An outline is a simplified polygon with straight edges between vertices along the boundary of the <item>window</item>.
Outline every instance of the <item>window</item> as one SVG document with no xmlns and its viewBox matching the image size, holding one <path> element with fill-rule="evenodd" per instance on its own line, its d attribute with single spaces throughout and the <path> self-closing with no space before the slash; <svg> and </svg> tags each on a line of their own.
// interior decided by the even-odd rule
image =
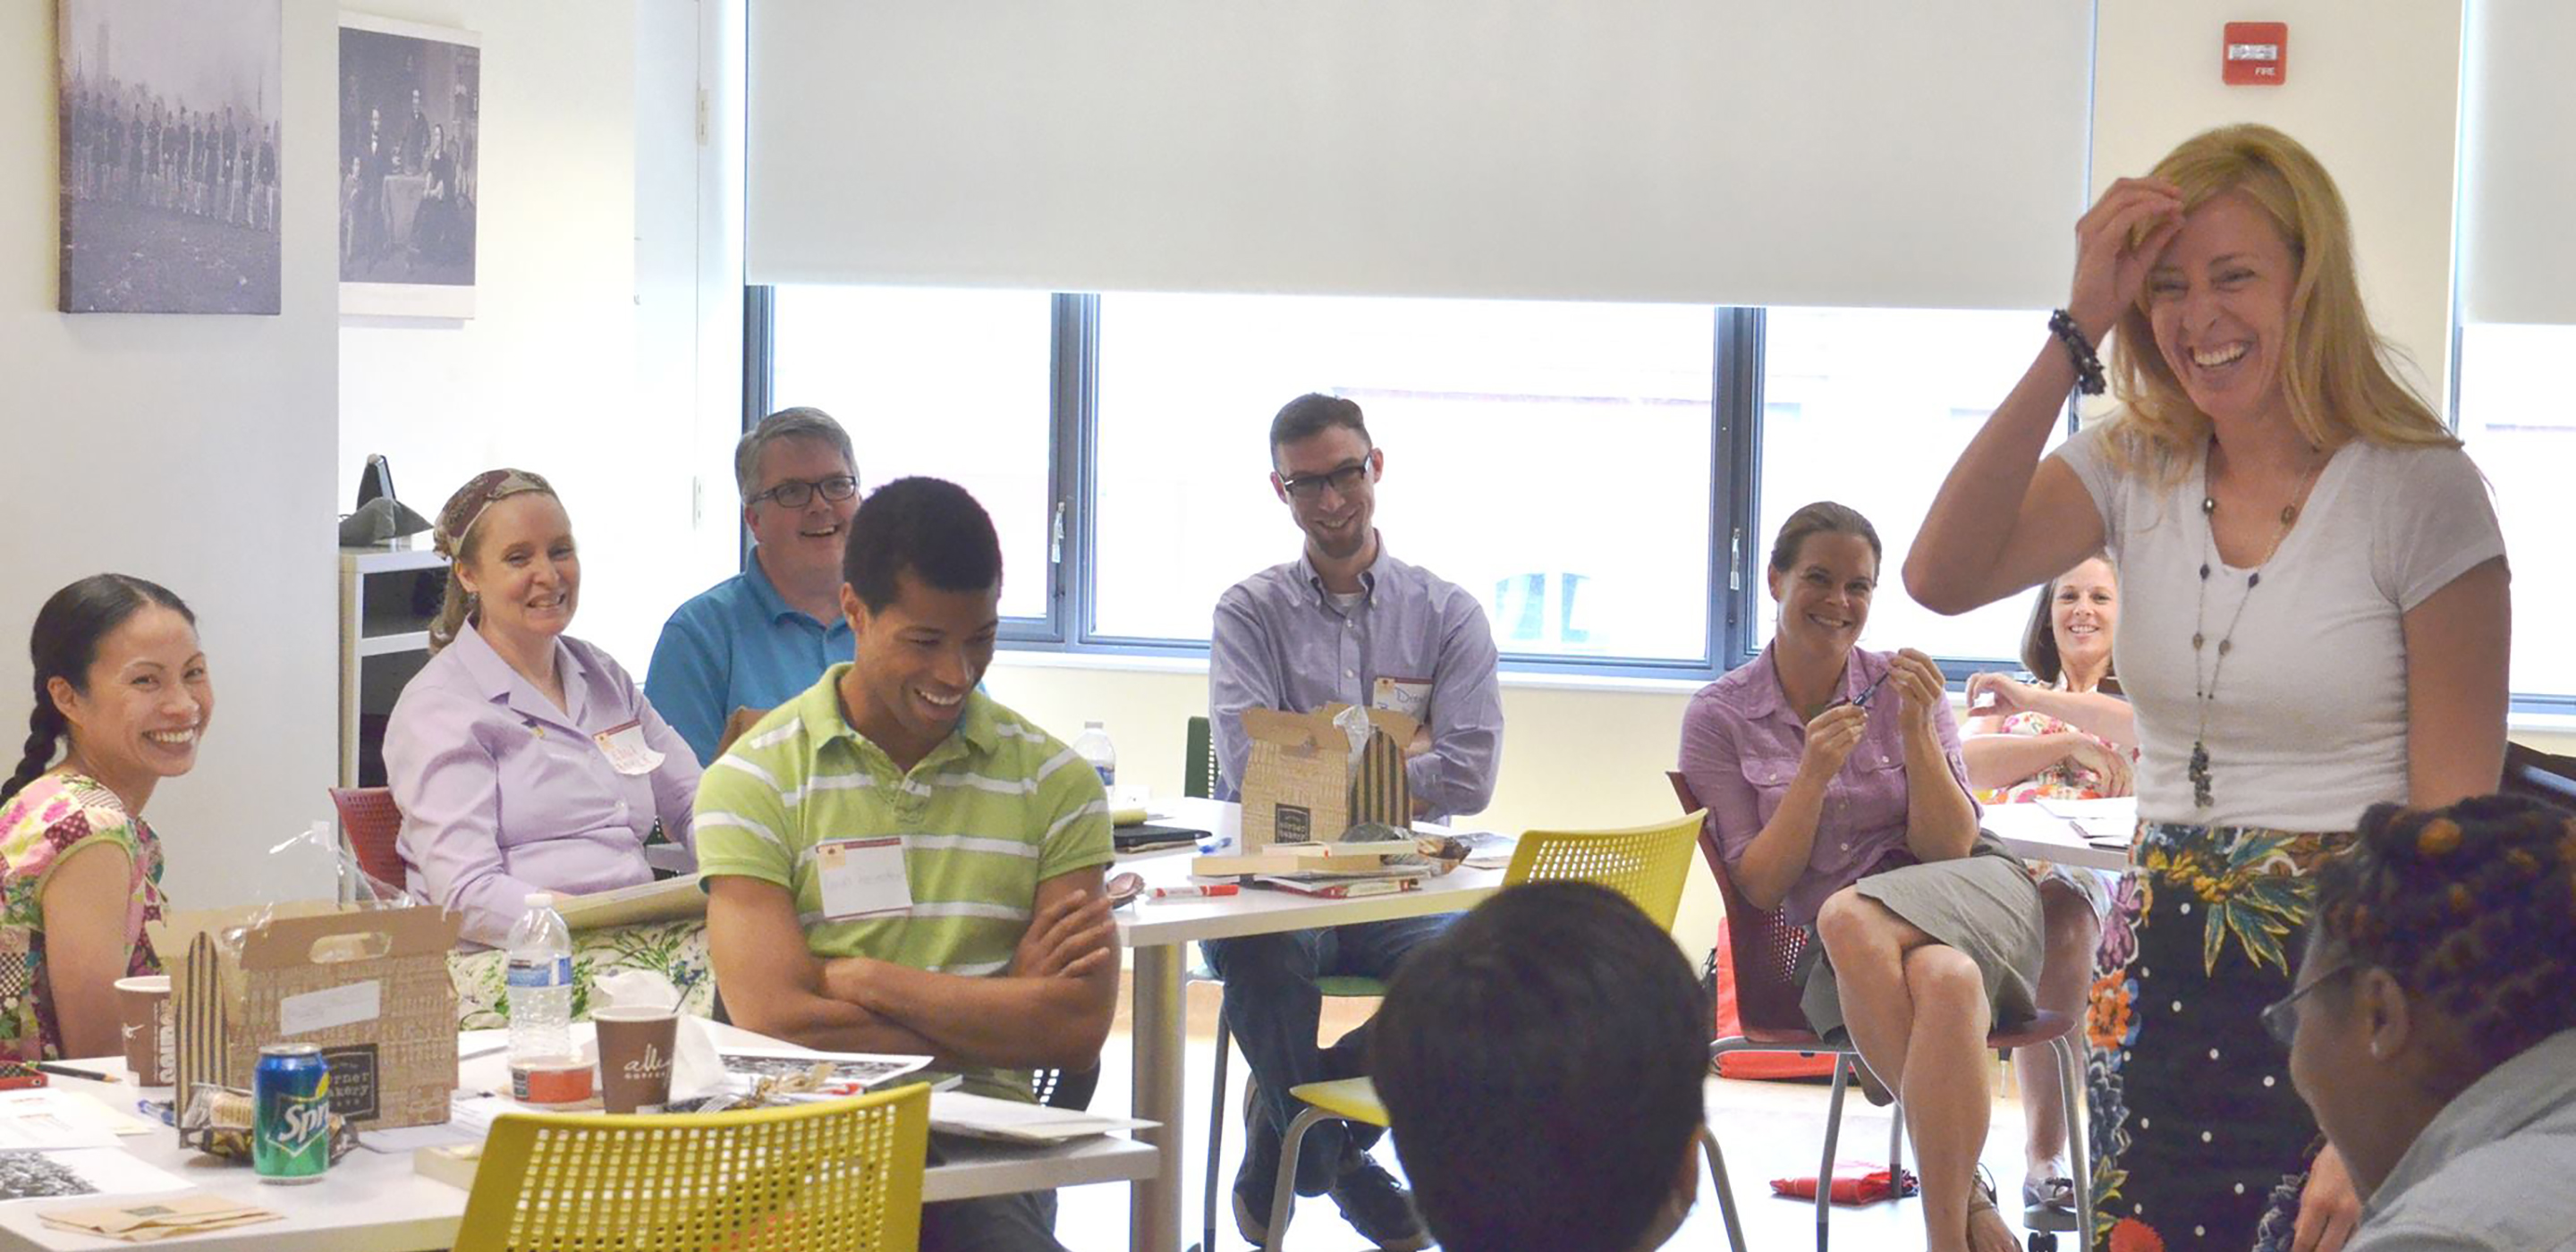
<svg viewBox="0 0 2576 1252">
<path fill-rule="evenodd" d="M 1285 401 L 1311 390 L 1357 401 L 1386 460 L 1376 516 L 1389 551 L 1479 595 L 1505 654 L 1705 665 L 1709 655 L 1713 312 L 1707 308 L 1414 300 L 1112 294 L 1101 299 L 1092 626 L 1100 637 L 1204 641 L 1218 595 L 1254 570 L 1296 558 L 1303 539 L 1269 485 L 1268 422 Z"/>
<path fill-rule="evenodd" d="M 1001 611 L 1008 618 L 1044 618 L 1051 600 L 1052 468 L 1052 297 L 1046 293 L 824 286 L 775 287 L 771 367 L 772 408 L 809 404 L 833 415 L 852 435 L 863 490 L 909 475 L 941 476 L 968 488 L 992 516 L 1002 542 L 1005 574 Z"/>
<path fill-rule="evenodd" d="M 1754 488 L 1759 503 L 1754 568 L 1767 568 L 1769 542 L 1791 513 L 1809 502 L 1834 499 L 1868 516 L 1885 546 L 1885 560 L 1862 644 L 1877 651 L 1911 647 L 1942 658 L 2002 661 L 2016 654 L 2030 601 L 2018 596 L 1958 617 L 1942 617 L 1918 606 L 1904 591 L 1899 570 L 1935 494 L 1959 454 L 2024 372 L 2040 343 L 2045 313 L 1798 308 L 1774 308 L 1765 313 L 1763 361 L 1765 416 Z M 1751 578 L 1754 646 L 1770 640 L 1776 619 L 1762 578 Z"/>
<path fill-rule="evenodd" d="M 2569 412 L 2555 372 L 2576 355 L 2576 326 L 2471 324 L 2461 327 L 2458 367 L 2458 432 L 2489 482 L 2514 571 L 2512 593 L 2515 647 L 2510 664 L 2510 687 L 2528 703 L 2565 704 L 2576 702 L 2576 657 L 2543 644 L 2576 608 L 2576 581 L 2558 544 L 2567 474 L 2576 464 L 2576 415 Z"/>
<path fill-rule="evenodd" d="M 1770 534 L 1801 503 L 1836 498 L 1870 515 L 1888 548 L 1868 644 L 1917 647 L 1963 666 L 2001 665 L 2016 649 L 2026 603 L 2018 598 L 1957 619 L 1930 615 L 1903 594 L 1897 568 L 1942 476 L 2042 343 L 2039 314 L 1126 293 L 1098 295 L 801 286 L 774 288 L 767 303 L 771 405 L 817 404 L 850 425 L 868 486 L 914 472 L 963 482 L 991 509 L 1004 536 L 1009 634 L 1018 647 L 1187 654 L 1204 648 L 1216 599 L 1237 580 L 1298 555 L 1303 539 L 1269 485 L 1268 422 L 1287 399 L 1314 390 L 1356 399 L 1386 460 L 1376 514 L 1390 551 L 1466 588 L 1482 600 L 1508 668 L 1705 678 L 1750 658 L 1770 637 L 1773 614 L 1760 576 Z"/>
</svg>

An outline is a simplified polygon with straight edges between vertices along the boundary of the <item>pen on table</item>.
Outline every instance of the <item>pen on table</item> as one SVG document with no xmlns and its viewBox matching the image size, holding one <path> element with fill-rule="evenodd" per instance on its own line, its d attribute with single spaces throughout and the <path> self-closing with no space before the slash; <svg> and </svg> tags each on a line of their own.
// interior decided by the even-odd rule
<svg viewBox="0 0 2576 1252">
<path fill-rule="evenodd" d="M 1220 883 L 1148 888 L 1145 894 L 1149 899 L 1167 899 L 1232 896 L 1239 893 L 1239 885 L 1234 883 Z"/>
<path fill-rule="evenodd" d="M 35 1067 L 42 1072 L 54 1075 L 108 1083 L 122 1081 L 119 1075 L 86 1070 L 53 1062 L 38 1062 Z"/>
<path fill-rule="evenodd" d="M 137 1110 L 168 1125 L 176 1125 L 174 1105 L 171 1101 L 144 1099 L 136 1101 Z"/>
</svg>

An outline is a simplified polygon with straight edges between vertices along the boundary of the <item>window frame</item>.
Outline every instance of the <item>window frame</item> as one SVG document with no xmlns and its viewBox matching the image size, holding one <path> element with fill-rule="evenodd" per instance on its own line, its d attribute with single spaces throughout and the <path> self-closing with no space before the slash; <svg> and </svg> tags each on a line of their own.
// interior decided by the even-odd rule
<svg viewBox="0 0 2576 1252">
<path fill-rule="evenodd" d="M 1693 661 L 1501 651 L 1503 673 L 1565 677 L 1705 683 L 1757 657 L 1755 622 L 1761 609 L 1763 542 L 1758 529 L 1764 393 L 1765 309 L 1753 306 L 1707 306 L 1713 335 L 1710 462 L 1712 497 L 1706 576 L 1709 595 L 1703 658 Z M 1097 293 L 1052 293 L 1049 493 L 1053 514 L 1045 616 L 1004 617 L 999 638 L 1008 652 L 1205 660 L 1209 642 L 1108 634 L 1096 628 L 1099 473 L 1099 359 L 1101 299 Z M 775 299 L 771 286 L 746 287 L 743 430 L 749 431 L 774 405 Z M 2003 658 L 1941 657 L 1937 663 L 1955 686 L 1972 673 L 2014 663 Z M 2071 435 L 2077 415 L 2072 391 L 2065 418 Z M 741 549 L 747 562 L 752 542 L 746 529 Z M 1267 562 L 1248 557 L 1246 574 Z"/>
</svg>

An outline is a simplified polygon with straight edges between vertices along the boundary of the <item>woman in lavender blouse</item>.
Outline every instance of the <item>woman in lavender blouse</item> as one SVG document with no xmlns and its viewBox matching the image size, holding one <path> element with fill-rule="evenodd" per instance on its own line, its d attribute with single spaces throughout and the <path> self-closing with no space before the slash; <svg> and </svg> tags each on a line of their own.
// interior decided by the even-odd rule
<svg viewBox="0 0 2576 1252">
<path fill-rule="evenodd" d="M 1872 1074 L 1904 1099 L 1921 1172 L 1929 1247 L 2007 1252 L 2019 1246 L 1975 1174 L 1992 1109 L 1986 1033 L 2031 1018 L 2043 952 L 2040 897 L 2027 870 L 1978 826 L 1942 675 L 1921 652 L 1874 653 L 1856 648 L 1878 582 L 1881 543 L 1865 517 L 1842 505 L 1818 502 L 1793 513 L 1774 543 L 1766 577 L 1779 613 L 1774 639 L 1761 656 L 1698 692 L 1684 718 L 1679 765 L 1708 814 L 1731 881 L 1749 902 L 1811 930 L 1801 1007 L 1819 1035 L 1847 1030 Z"/>
<path fill-rule="evenodd" d="M 463 914 L 462 937 L 471 944 L 499 946 L 535 891 L 583 895 L 651 881 L 642 845 L 657 821 L 671 841 L 693 848 L 691 809 L 700 772 L 695 755 L 653 710 L 629 674 L 602 650 L 564 634 L 579 601 L 579 562 L 567 514 L 549 484 L 538 475 L 507 469 L 488 471 L 463 486 L 440 513 L 434 540 L 452 567 L 445 604 L 429 635 L 434 657 L 406 687 L 390 718 L 384 748 L 389 783 L 404 817 L 399 845 L 413 896 Z"/>
</svg>

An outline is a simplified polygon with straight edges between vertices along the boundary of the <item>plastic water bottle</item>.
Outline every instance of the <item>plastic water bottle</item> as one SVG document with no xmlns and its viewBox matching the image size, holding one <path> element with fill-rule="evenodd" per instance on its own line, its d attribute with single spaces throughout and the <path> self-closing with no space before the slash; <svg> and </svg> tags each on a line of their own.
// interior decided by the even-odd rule
<svg viewBox="0 0 2576 1252">
<path fill-rule="evenodd" d="M 573 948 L 567 924 L 555 910 L 553 893 L 537 892 L 526 895 L 526 909 L 506 940 L 509 1057 L 514 1072 L 559 1065 L 576 1055 L 570 1039 Z"/>
<path fill-rule="evenodd" d="M 1116 755 L 1114 746 L 1101 721 L 1086 721 L 1084 730 L 1072 745 L 1075 751 L 1095 769 L 1105 790 L 1115 791 Z"/>
</svg>

